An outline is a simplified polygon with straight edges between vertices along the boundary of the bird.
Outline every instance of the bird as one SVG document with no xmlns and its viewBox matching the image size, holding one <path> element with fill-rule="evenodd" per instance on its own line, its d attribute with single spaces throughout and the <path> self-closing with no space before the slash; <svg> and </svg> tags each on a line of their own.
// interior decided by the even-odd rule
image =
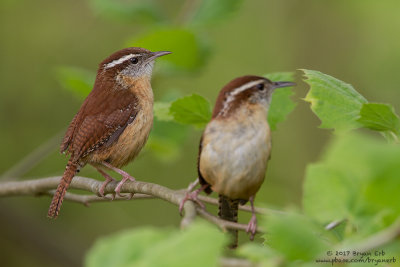
<svg viewBox="0 0 400 267">
<path fill-rule="evenodd" d="M 202 187 L 194 191 L 186 194 L 180 204 L 181 211 L 186 200 L 196 201 L 201 207 L 205 207 L 197 197 L 202 190 L 209 194 L 214 191 L 219 194 L 219 218 L 233 222 L 238 222 L 238 204 L 244 205 L 250 200 L 252 216 L 248 224 L 246 232 L 250 233 L 250 239 L 253 239 L 257 229 L 257 221 L 254 206 L 255 196 L 263 183 L 267 168 L 267 163 L 271 155 L 271 134 L 267 116 L 273 91 L 277 88 L 295 86 L 293 82 L 273 82 L 263 76 L 246 75 L 232 80 L 222 88 L 217 98 L 210 122 L 206 126 L 200 141 L 197 166 L 198 174 L 198 181 Z M 232 236 L 230 248 L 236 248 L 238 240 L 237 230 L 229 230 Z"/>
<path fill-rule="evenodd" d="M 79 170 L 87 164 L 93 165 L 106 179 L 99 190 L 99 195 L 104 197 L 104 191 L 107 184 L 114 180 L 105 170 L 112 170 L 120 174 L 122 179 L 114 190 L 120 196 L 121 186 L 128 180 L 135 182 L 134 178 L 120 168 L 134 159 L 146 143 L 153 124 L 153 93 L 151 85 L 151 77 L 155 59 L 171 53 L 167 51 L 152 52 L 146 49 L 138 47 L 128 47 L 115 52 L 102 61 L 99 65 L 93 88 L 72 120 L 65 134 L 60 147 L 61 152 L 70 156 L 63 175 L 54 195 L 48 211 L 48 218 L 57 218 L 66 192 L 73 178 Z"/>
</svg>

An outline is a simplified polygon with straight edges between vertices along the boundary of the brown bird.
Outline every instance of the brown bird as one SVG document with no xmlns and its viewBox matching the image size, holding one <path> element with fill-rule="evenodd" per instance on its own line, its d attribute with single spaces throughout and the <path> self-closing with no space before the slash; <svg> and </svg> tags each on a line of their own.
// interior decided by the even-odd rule
<svg viewBox="0 0 400 267">
<path fill-rule="evenodd" d="M 143 48 L 131 47 L 115 52 L 100 63 L 93 89 L 85 100 L 70 124 L 60 147 L 62 153 L 67 153 L 71 155 L 62 178 L 55 193 L 48 212 L 48 217 L 53 218 L 57 217 L 65 194 L 74 176 L 81 168 L 87 164 L 94 166 L 106 179 L 99 191 L 99 195 L 103 196 L 106 185 L 114 179 L 106 173 L 104 169 L 110 169 L 122 175 L 122 179 L 114 190 L 119 196 L 122 185 L 128 180 L 134 181 L 133 177 L 119 168 L 125 165 L 136 157 L 147 141 L 153 122 L 153 93 L 150 82 L 155 59 L 161 56 L 172 53 L 167 51 L 153 52 Z"/>
<path fill-rule="evenodd" d="M 219 218 L 237 223 L 238 217 L 238 204 L 244 204 L 250 200 L 252 211 L 252 216 L 247 228 L 252 240 L 256 232 L 257 224 L 254 208 L 254 198 L 264 180 L 271 149 L 271 137 L 270 128 L 267 120 L 267 116 L 272 94 L 276 88 L 294 86 L 292 82 L 273 82 L 263 77 L 253 76 L 243 76 L 233 80 L 224 87 L 220 92 L 213 111 L 212 118 L 206 127 L 200 142 L 198 161 L 198 172 L 201 188 L 187 194 L 181 204 L 181 210 L 186 199 L 191 199 L 203 206 L 196 196 L 203 190 L 207 193 L 215 192 L 219 193 Z M 233 241 L 229 247 L 233 248 L 237 246 L 237 230 L 231 230 Z"/>
</svg>

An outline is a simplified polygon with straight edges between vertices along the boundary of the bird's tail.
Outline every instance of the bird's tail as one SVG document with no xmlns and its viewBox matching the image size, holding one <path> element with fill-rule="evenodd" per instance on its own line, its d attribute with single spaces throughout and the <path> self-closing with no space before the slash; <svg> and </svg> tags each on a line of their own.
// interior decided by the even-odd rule
<svg viewBox="0 0 400 267">
<path fill-rule="evenodd" d="M 53 219 L 57 218 L 60 209 L 66 192 L 70 184 L 78 169 L 78 165 L 77 164 L 70 161 L 69 161 L 66 167 L 66 169 L 53 197 L 50 207 L 48 211 L 48 217 Z"/>
<path fill-rule="evenodd" d="M 219 195 L 219 212 L 218 214 L 220 218 L 229 221 L 233 222 L 237 222 L 238 220 L 238 210 L 239 200 L 233 200 L 229 198 L 222 195 Z M 230 230 L 232 229 L 228 230 L 228 231 L 232 237 L 231 238 L 231 242 L 229 246 L 229 248 L 233 249 L 237 247 L 238 243 L 238 231 L 236 230 Z"/>
</svg>

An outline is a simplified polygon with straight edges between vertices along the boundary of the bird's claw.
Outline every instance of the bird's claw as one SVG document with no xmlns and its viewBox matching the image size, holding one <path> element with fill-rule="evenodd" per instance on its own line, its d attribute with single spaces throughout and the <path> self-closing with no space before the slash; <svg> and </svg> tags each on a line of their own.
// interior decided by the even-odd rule
<svg viewBox="0 0 400 267">
<path fill-rule="evenodd" d="M 205 205 L 198 199 L 198 195 L 200 192 L 200 190 L 196 190 L 192 192 L 186 192 L 186 193 L 185 197 L 182 200 L 179 206 L 179 212 L 181 216 L 183 211 L 184 205 L 186 201 L 190 200 L 196 203 L 203 209 L 205 209 Z"/>
<path fill-rule="evenodd" d="M 246 229 L 246 233 L 250 233 L 250 240 L 254 240 L 254 237 L 256 233 L 257 229 L 257 220 L 255 215 L 253 214 L 248 224 Z"/>
<path fill-rule="evenodd" d="M 97 193 L 98 196 L 101 197 L 105 198 L 105 196 L 104 192 L 106 187 L 110 182 L 115 181 L 114 179 L 110 177 L 111 178 L 106 178 L 106 180 L 101 186 L 98 192 Z M 115 194 L 112 198 L 113 201 L 115 197 Z"/>
<path fill-rule="evenodd" d="M 130 181 L 134 182 L 137 180 L 133 177 L 128 175 L 124 175 L 122 180 L 120 181 L 115 189 L 115 193 L 120 197 L 126 197 L 122 195 L 121 195 L 120 191 L 121 191 L 122 186 L 125 182 L 129 180 Z M 128 200 L 132 199 L 132 198 L 134 194 L 135 193 L 130 193 L 130 197 L 129 195 Z"/>
</svg>

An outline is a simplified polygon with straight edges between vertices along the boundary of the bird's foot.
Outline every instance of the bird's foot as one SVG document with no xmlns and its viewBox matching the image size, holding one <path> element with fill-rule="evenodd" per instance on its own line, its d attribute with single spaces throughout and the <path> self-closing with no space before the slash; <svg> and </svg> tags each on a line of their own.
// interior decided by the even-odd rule
<svg viewBox="0 0 400 267">
<path fill-rule="evenodd" d="M 252 216 L 248 224 L 246 231 L 248 233 L 250 233 L 250 240 L 254 240 L 254 237 L 256 233 L 257 229 L 257 222 L 255 210 L 254 206 L 254 202 L 255 196 L 251 196 L 249 200 L 251 205 Z"/>
<path fill-rule="evenodd" d="M 116 180 L 104 171 L 98 167 L 93 165 L 103 176 L 106 179 L 99 189 L 97 195 L 100 197 L 106 198 L 105 194 L 104 193 L 106 186 L 111 182 Z M 115 193 L 112 193 L 111 200 L 114 200 L 115 198 Z"/>
<path fill-rule="evenodd" d="M 123 185 L 128 180 L 133 182 L 137 180 L 136 179 L 128 174 L 128 173 L 125 172 L 121 175 L 123 175 L 123 179 L 120 181 L 115 189 L 116 194 L 121 197 L 123 197 L 120 192 Z M 128 199 L 129 200 L 133 198 L 134 193 L 130 193 Z"/>
<path fill-rule="evenodd" d="M 256 233 L 257 229 L 257 222 L 256 215 L 254 214 L 252 214 L 252 216 L 247 226 L 246 232 L 249 233 L 250 233 L 250 240 L 254 240 L 254 237 Z"/>
<path fill-rule="evenodd" d="M 208 184 L 206 185 L 204 185 L 200 188 L 191 192 L 186 192 L 186 194 L 185 196 L 180 203 L 179 207 L 179 211 L 182 216 L 182 214 L 183 208 L 186 201 L 190 200 L 196 203 L 203 209 L 205 209 L 205 206 L 198 198 L 199 193 L 209 186 Z"/>
<path fill-rule="evenodd" d="M 98 192 L 98 196 L 103 197 L 105 197 L 105 194 L 104 193 L 106 186 L 111 182 L 116 180 L 114 179 L 113 178 L 108 176 L 107 178 L 106 176 L 106 181 L 104 181 L 100 188 Z M 113 194 L 112 201 L 115 197 L 115 195 Z"/>
<path fill-rule="evenodd" d="M 102 162 L 103 165 L 108 168 L 116 172 L 121 175 L 122 175 L 123 179 L 120 181 L 115 189 L 115 193 L 120 197 L 123 197 L 120 192 L 123 185 L 126 181 L 136 181 L 136 179 L 126 172 L 118 168 L 117 168 L 106 162 Z M 130 193 L 128 200 L 132 199 L 134 193 Z"/>
</svg>

